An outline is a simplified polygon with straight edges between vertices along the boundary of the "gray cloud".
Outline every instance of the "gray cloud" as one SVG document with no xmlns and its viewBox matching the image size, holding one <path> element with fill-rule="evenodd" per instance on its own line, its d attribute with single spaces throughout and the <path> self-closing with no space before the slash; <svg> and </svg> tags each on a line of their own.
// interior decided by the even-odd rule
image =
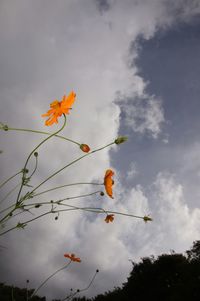
<svg viewBox="0 0 200 301">
<path fill-rule="evenodd" d="M 110 1 L 106 0 L 95 0 L 99 9 L 101 13 L 105 12 L 111 8 Z"/>
<path fill-rule="evenodd" d="M 107 14 L 100 14 L 94 1 L 49 1 L 20 1 L 16 2 L 12 1 L 1 1 L 0 18 L 0 32 L 1 44 L 0 61 L 2 73 L 0 77 L 1 121 L 17 127 L 27 127 L 46 130 L 40 117 L 48 108 L 50 102 L 73 89 L 77 94 L 77 100 L 67 121 L 67 126 L 63 134 L 78 141 L 90 144 L 92 149 L 110 142 L 117 136 L 120 124 L 120 106 L 114 102 L 119 94 L 130 100 L 129 108 L 133 118 L 126 108 L 130 128 L 144 134 L 148 130 L 155 138 L 160 133 L 163 120 L 163 110 L 160 102 L 146 93 L 146 83 L 142 77 L 138 75 L 138 69 L 134 62 L 138 55 L 138 49 L 133 47 L 130 54 L 130 48 L 141 34 L 146 39 L 150 39 L 158 29 L 171 25 L 174 21 L 166 8 L 166 1 L 115 1 L 107 10 L 106 1 L 97 3 Z M 153 200 L 142 185 L 138 185 L 129 191 L 120 183 L 120 170 L 116 170 L 115 187 L 115 200 L 98 197 L 71 202 L 81 206 L 94 204 L 108 209 L 134 213 L 138 215 L 151 214 L 155 215 L 155 223 L 145 225 L 143 221 L 117 216 L 112 224 L 107 225 L 104 221 L 105 215 L 96 216 L 79 212 L 60 215 L 58 221 L 54 221 L 54 216 L 47 217 L 30 225 L 26 230 L 12 232 L 2 239 L 1 243 L 9 249 L 2 251 L 0 260 L 2 269 L 1 280 L 23 286 L 27 277 L 31 282 L 31 286 L 35 287 L 49 275 L 65 263 L 64 253 L 73 252 L 81 257 L 83 263 L 71 265 L 69 269 L 58 275 L 41 290 L 41 294 L 47 294 L 49 298 L 62 298 L 71 287 L 82 288 L 97 268 L 101 269 L 98 279 L 87 293 L 91 296 L 119 285 L 125 281 L 131 266 L 128 260 L 162 251 L 160 247 L 165 239 L 165 218 L 175 226 L 185 218 L 190 229 L 186 237 L 175 242 L 173 236 L 167 240 L 170 246 L 183 248 L 195 235 L 188 238 L 193 229 L 198 233 L 196 226 L 190 223 L 190 217 L 198 217 L 198 210 L 188 214 L 183 194 L 176 194 L 178 184 L 163 176 L 157 179 L 155 191 L 162 201 L 155 206 L 151 205 Z M 42 139 L 35 135 L 30 136 L 21 133 L 3 132 L 1 138 L 3 149 L 1 165 L 4 178 L 22 167 L 30 151 Z M 80 181 L 103 180 L 105 170 L 112 165 L 109 150 L 105 150 L 73 166 L 52 180 L 44 189 L 54 186 Z M 55 139 L 39 150 L 39 169 L 32 183 L 37 184 L 51 173 L 79 156 L 81 152 L 73 145 Z M 92 190 L 75 187 L 75 189 L 66 189 L 37 200 L 45 200 L 84 193 Z M 179 210 L 180 215 L 174 216 L 171 194 L 175 194 L 177 200 L 175 209 Z M 171 214 L 165 216 L 162 210 L 167 202 Z M 194 16 L 195 12 L 188 4 L 187 16 Z M 159 218 L 163 221 L 161 225 L 156 222 Z M 180 226 L 176 233 L 181 234 Z M 172 235 L 172 226 L 168 233 Z M 142 106 L 144 97 L 145 106 Z M 117 274 L 120 268 L 121 275 Z"/>
</svg>

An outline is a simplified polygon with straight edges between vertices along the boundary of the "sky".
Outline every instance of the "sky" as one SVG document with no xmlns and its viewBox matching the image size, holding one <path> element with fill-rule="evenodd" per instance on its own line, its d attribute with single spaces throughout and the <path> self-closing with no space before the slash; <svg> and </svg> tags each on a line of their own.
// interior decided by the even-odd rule
<svg viewBox="0 0 200 301">
<path fill-rule="evenodd" d="M 81 143 L 87 143 L 92 150 L 110 143 L 119 135 L 128 135 L 128 142 L 112 146 L 83 159 L 63 171 L 44 185 L 40 191 L 60 185 L 79 182 L 102 182 L 106 169 L 114 169 L 114 199 L 101 195 L 71 200 L 67 203 L 77 206 L 91 206 L 143 216 L 149 214 L 154 220 L 146 224 L 143 220 L 117 215 L 112 223 L 106 224 L 103 215 L 79 211 L 62 213 L 56 222 L 52 214 L 30 224 L 23 230 L 15 230 L 1 237 L 1 266 L 0 281 L 25 288 L 27 278 L 31 287 L 38 287 L 47 277 L 66 263 L 63 253 L 74 253 L 81 258 L 82 263 L 74 263 L 51 279 L 38 293 L 47 296 L 48 300 L 65 297 L 71 289 L 81 289 L 87 286 L 96 269 L 100 271 L 91 287 L 84 294 L 91 297 L 122 285 L 126 280 L 132 268 L 131 261 L 139 261 L 142 257 L 175 251 L 182 252 L 191 247 L 193 241 L 199 239 L 200 231 L 199 187 L 200 173 L 199 106 L 200 48 L 200 0 L 123 0 L 70 0 L 64 1 L 0 0 L 0 88 L 1 110 L 0 121 L 12 127 L 54 132 L 61 126 L 62 122 L 47 129 L 41 115 L 47 111 L 51 102 L 74 90 L 77 96 L 62 134 Z M 1 131 L 0 177 L 1 182 L 23 167 L 27 156 L 43 137 L 37 134 L 12 131 Z M 38 150 L 38 168 L 30 184 L 36 185 L 60 168 L 83 155 L 77 145 L 53 137 Z M 84 185 L 57 190 L 39 197 L 37 202 L 74 196 L 96 191 L 96 186 Z M 1 190 L 1 200 L 19 181 L 17 177 Z M 1 205 L 11 204 L 15 198 L 14 193 Z M 30 160 L 29 170 L 34 169 L 34 160 Z M 31 217 L 27 215 L 19 218 L 17 222 Z"/>
</svg>

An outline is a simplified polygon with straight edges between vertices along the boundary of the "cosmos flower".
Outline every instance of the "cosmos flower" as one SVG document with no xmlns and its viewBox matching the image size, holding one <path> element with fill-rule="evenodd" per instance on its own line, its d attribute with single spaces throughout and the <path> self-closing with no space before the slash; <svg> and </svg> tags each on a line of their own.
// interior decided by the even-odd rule
<svg viewBox="0 0 200 301">
<path fill-rule="evenodd" d="M 107 223 L 112 222 L 113 222 L 114 218 L 114 214 L 109 214 L 111 215 L 107 215 L 104 221 Z"/>
<path fill-rule="evenodd" d="M 74 103 L 76 95 L 72 90 L 68 96 L 64 95 L 61 101 L 56 100 L 50 104 L 51 109 L 46 112 L 48 113 L 43 114 L 42 117 L 50 117 L 45 121 L 45 125 L 48 126 L 49 126 L 55 123 L 58 123 L 58 117 L 62 116 L 62 114 L 69 114 L 69 112 L 73 103 Z"/>
<path fill-rule="evenodd" d="M 77 262 L 81 262 L 81 259 L 77 257 L 74 256 L 76 255 L 72 253 L 71 255 L 69 254 L 64 254 L 64 257 L 68 258 L 72 261 Z"/>
<path fill-rule="evenodd" d="M 114 183 L 113 179 L 112 178 L 113 174 L 114 176 L 114 172 L 110 169 L 106 170 L 106 172 L 104 178 L 104 184 L 106 192 L 108 195 L 109 196 L 112 198 L 113 198 L 112 187 L 112 186 Z"/>
<path fill-rule="evenodd" d="M 80 149 L 84 152 L 88 153 L 90 151 L 90 147 L 86 144 L 81 144 L 80 147 Z"/>
</svg>

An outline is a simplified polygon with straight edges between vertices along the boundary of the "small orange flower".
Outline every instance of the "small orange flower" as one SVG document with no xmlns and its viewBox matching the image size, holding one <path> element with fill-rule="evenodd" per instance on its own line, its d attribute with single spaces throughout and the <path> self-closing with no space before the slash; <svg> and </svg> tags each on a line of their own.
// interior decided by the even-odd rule
<svg viewBox="0 0 200 301">
<path fill-rule="evenodd" d="M 114 176 L 114 172 L 110 169 L 108 169 L 105 174 L 104 179 L 104 183 L 106 192 L 108 195 L 109 196 L 112 198 L 113 198 L 112 191 L 112 186 L 114 183 L 113 179 L 112 178 L 113 174 Z"/>
<path fill-rule="evenodd" d="M 80 149 L 84 152 L 88 153 L 90 151 L 90 147 L 86 144 L 81 144 L 80 147 Z"/>
<path fill-rule="evenodd" d="M 42 117 L 50 117 L 45 121 L 45 125 L 48 126 L 49 126 L 55 123 L 58 123 L 58 117 L 62 116 L 62 114 L 69 114 L 69 109 L 70 111 L 71 107 L 75 100 L 76 95 L 72 90 L 68 96 L 64 95 L 61 101 L 56 100 L 50 104 L 51 109 L 46 112 L 48 113 L 43 114 Z"/>
<path fill-rule="evenodd" d="M 107 215 L 104 221 L 107 223 L 112 222 L 113 222 L 114 218 L 114 214 L 109 214 L 111 215 Z"/>
<path fill-rule="evenodd" d="M 71 255 L 69 254 L 64 254 L 64 257 L 68 258 L 72 261 L 77 262 L 81 262 L 81 259 L 77 257 L 74 256 L 76 255 L 72 253 Z"/>
</svg>

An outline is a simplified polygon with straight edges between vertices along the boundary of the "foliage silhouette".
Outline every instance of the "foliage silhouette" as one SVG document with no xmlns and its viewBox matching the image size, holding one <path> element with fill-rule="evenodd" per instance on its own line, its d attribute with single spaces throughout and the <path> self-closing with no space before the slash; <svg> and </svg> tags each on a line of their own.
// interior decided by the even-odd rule
<svg viewBox="0 0 200 301">
<path fill-rule="evenodd" d="M 144 301 L 142 300 L 167 301 L 200 301 L 200 240 L 194 242 L 192 248 L 183 254 L 178 254 L 174 253 L 161 255 L 156 258 L 153 256 L 142 258 L 139 263 L 133 263 L 133 268 L 128 278 L 126 283 L 123 284 L 122 288 L 116 288 L 112 291 L 106 292 L 105 294 L 101 294 L 91 299 L 87 299 L 86 297 L 77 297 L 72 300 L 75 301 L 128 301 L 137 300 Z M 0 284 L 0 300 L 4 301 L 11 300 L 11 292 L 13 289 L 14 295 L 14 301 L 22 301 L 26 300 L 26 289 L 21 289 L 14 287 Z M 36 296 L 30 301 L 46 301 L 45 297 L 41 298 Z M 29 297 L 33 291 L 33 290 L 28 291 Z"/>
</svg>

